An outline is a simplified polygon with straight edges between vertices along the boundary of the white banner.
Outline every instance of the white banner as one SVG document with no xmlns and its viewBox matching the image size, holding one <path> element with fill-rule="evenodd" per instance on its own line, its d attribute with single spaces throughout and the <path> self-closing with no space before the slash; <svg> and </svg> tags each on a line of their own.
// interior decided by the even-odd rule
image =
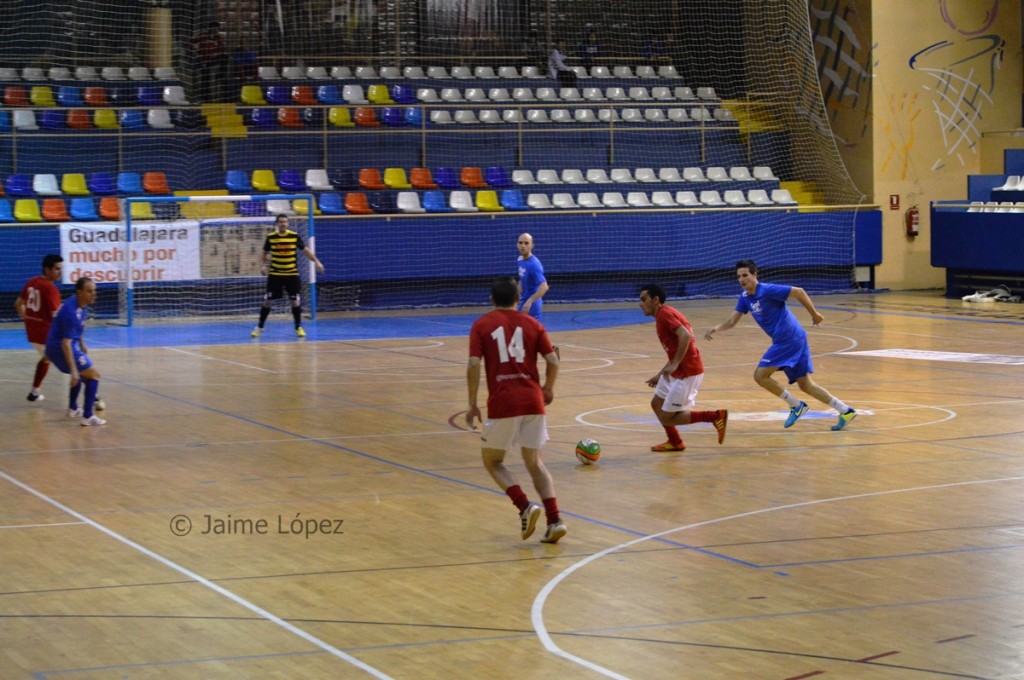
<svg viewBox="0 0 1024 680">
<path fill-rule="evenodd" d="M 125 281 L 130 274 L 132 281 L 138 283 L 197 279 L 201 277 L 199 222 L 191 219 L 162 223 L 133 224 L 130 263 L 126 262 L 127 232 L 123 223 L 62 223 L 60 227 L 61 254 L 64 259 L 62 283 L 72 284 L 85 275 L 100 283 Z"/>
</svg>

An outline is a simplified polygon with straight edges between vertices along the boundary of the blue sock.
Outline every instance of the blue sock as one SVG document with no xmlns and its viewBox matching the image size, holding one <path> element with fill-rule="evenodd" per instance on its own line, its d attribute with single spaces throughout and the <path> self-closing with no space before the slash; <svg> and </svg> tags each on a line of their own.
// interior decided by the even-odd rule
<svg viewBox="0 0 1024 680">
<path fill-rule="evenodd" d="M 94 379 L 85 379 L 85 404 L 83 413 L 83 417 L 88 418 L 92 417 L 96 395 L 98 391 L 98 380 Z"/>
<path fill-rule="evenodd" d="M 80 380 L 75 386 L 70 389 L 69 404 L 69 410 L 76 410 L 77 408 L 78 397 L 82 386 L 82 380 Z"/>
</svg>

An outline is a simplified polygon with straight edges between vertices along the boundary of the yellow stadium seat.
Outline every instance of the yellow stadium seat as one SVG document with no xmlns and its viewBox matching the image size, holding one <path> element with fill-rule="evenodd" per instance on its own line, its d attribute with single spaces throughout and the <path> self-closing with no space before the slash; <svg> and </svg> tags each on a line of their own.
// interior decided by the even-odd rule
<svg viewBox="0 0 1024 680">
<path fill-rule="evenodd" d="M 156 219 L 150 202 L 130 202 L 131 209 L 130 209 L 132 219 L 138 219 L 151 220 Z"/>
<path fill-rule="evenodd" d="M 281 192 L 280 186 L 276 183 L 276 178 L 272 170 L 261 169 L 252 171 L 251 183 L 254 189 L 258 191 L 271 192 Z"/>
<path fill-rule="evenodd" d="M 369 85 L 367 93 L 367 98 L 371 103 L 378 104 L 384 104 L 388 105 L 396 103 L 391 97 L 387 86 L 378 84 L 379 85 Z"/>
<path fill-rule="evenodd" d="M 344 107 L 332 107 L 329 111 L 328 119 L 332 126 L 337 127 L 354 127 L 355 123 L 352 121 L 349 109 Z"/>
<path fill-rule="evenodd" d="M 384 172 L 383 181 L 386 186 L 391 189 L 408 189 L 412 188 L 408 180 L 405 170 L 402 168 L 386 168 Z"/>
<path fill-rule="evenodd" d="M 20 222 L 42 222 L 39 203 L 34 199 L 18 199 L 15 203 L 15 208 L 14 212 L 16 220 Z"/>
<path fill-rule="evenodd" d="M 482 190 L 477 192 L 476 199 L 476 206 L 480 211 L 489 212 L 497 212 L 504 211 L 504 207 L 500 205 L 498 198 L 497 192 L 492 190 Z"/>
<path fill-rule="evenodd" d="M 97 128 L 104 129 L 115 129 L 119 127 L 116 112 L 112 109 L 102 108 L 96 110 L 94 113 L 94 124 Z"/>
<path fill-rule="evenodd" d="M 299 215 L 307 215 L 308 211 L 309 201 L 305 199 L 296 199 L 292 201 L 292 206 L 295 213 Z M 322 214 L 314 199 L 313 203 L 314 211 L 314 215 L 320 215 Z"/>
<path fill-rule="evenodd" d="M 30 91 L 30 99 L 32 104 L 36 106 L 49 107 L 55 107 L 57 104 L 54 98 L 52 90 L 49 86 L 33 86 Z"/>
<path fill-rule="evenodd" d="M 241 93 L 241 99 L 244 104 L 253 105 L 266 105 L 267 103 L 260 86 L 256 85 L 243 85 Z"/>
<path fill-rule="evenodd" d="M 80 173 L 68 173 L 63 175 L 62 179 L 61 190 L 63 194 L 74 196 L 85 196 L 90 194 L 86 181 L 85 175 Z"/>
</svg>

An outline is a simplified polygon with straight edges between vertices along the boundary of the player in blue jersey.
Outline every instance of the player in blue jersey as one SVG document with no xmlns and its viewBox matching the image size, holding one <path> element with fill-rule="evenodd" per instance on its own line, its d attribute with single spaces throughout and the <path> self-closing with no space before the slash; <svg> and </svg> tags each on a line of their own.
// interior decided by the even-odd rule
<svg viewBox="0 0 1024 680">
<path fill-rule="evenodd" d="M 518 237 L 517 244 L 519 255 L 517 262 L 517 270 L 521 291 L 521 301 L 518 310 L 528 314 L 538 320 L 542 320 L 543 296 L 548 292 L 549 288 L 541 261 L 531 253 L 534 246 L 533 237 L 528 233 L 523 233 Z"/>
<path fill-rule="evenodd" d="M 856 417 L 856 411 L 832 395 L 812 380 L 813 366 L 806 332 L 785 303 L 791 297 L 801 304 L 809 313 L 815 327 L 825 319 L 816 309 L 806 292 L 800 287 L 759 282 L 757 265 L 751 260 L 742 260 L 736 263 L 737 279 L 744 290 L 738 300 L 734 311 L 729 318 L 706 332 L 705 339 L 711 341 L 715 332 L 732 329 L 745 313 L 751 313 L 758 324 L 772 339 L 772 344 L 759 363 L 754 374 L 755 381 L 762 387 L 785 400 L 791 409 L 784 426 L 789 429 L 808 409 L 808 404 L 794 397 L 771 376 L 777 371 L 783 370 L 791 384 L 795 382 L 806 393 L 835 409 L 840 416 L 832 430 L 841 430 Z"/>
<path fill-rule="evenodd" d="M 90 277 L 82 277 L 76 281 L 74 294 L 66 299 L 52 321 L 46 344 L 46 356 L 59 371 L 70 375 L 70 388 L 68 418 L 81 418 L 81 426 L 101 426 L 107 422 L 94 414 L 100 374 L 89 358 L 83 335 L 88 306 L 96 299 L 96 284 Z M 84 382 L 85 388 L 84 408 L 78 408 L 78 398 Z"/>
</svg>

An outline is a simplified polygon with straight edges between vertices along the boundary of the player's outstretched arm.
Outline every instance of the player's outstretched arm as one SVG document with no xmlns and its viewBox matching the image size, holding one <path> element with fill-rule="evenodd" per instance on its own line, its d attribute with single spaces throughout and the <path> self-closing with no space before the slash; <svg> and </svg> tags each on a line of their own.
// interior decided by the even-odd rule
<svg viewBox="0 0 1024 680">
<path fill-rule="evenodd" d="M 704 338 L 709 341 L 713 339 L 713 335 L 718 332 L 728 330 L 734 327 L 742 317 L 741 313 L 737 311 L 734 311 L 727 320 L 706 331 Z"/>
<path fill-rule="evenodd" d="M 804 289 L 795 286 L 791 288 L 790 295 L 796 300 L 807 310 L 811 317 L 813 325 L 817 326 L 824 321 L 824 317 L 816 309 L 809 296 Z"/>
</svg>

